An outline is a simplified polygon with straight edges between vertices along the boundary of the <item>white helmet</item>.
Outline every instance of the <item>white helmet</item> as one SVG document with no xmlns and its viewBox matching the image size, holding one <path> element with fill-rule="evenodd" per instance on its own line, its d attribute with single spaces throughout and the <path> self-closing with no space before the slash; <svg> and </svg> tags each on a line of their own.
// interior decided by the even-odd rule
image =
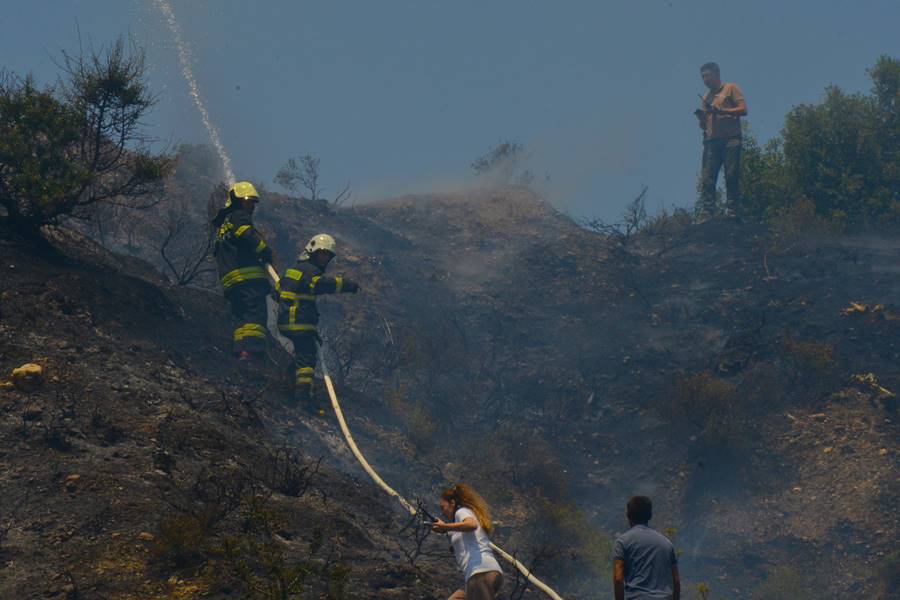
<svg viewBox="0 0 900 600">
<path fill-rule="evenodd" d="M 333 237 L 327 234 L 321 233 L 312 237 L 307 244 L 301 257 L 302 260 L 306 260 L 314 253 L 321 250 L 329 252 L 333 255 L 336 255 L 336 243 Z"/>
</svg>

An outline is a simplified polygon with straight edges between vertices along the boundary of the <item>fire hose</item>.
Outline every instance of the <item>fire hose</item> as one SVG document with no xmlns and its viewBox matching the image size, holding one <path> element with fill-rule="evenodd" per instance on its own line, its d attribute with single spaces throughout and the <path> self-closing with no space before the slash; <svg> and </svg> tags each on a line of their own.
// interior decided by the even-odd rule
<svg viewBox="0 0 900 600">
<path fill-rule="evenodd" d="M 416 516 L 418 511 L 413 505 L 383 480 L 367 461 L 357 446 L 347 425 L 322 353 L 322 346 L 319 346 L 319 360 L 327 390 L 333 409 L 345 439 L 352 452 L 360 464 L 373 481 L 384 491 L 389 495 L 397 499 L 405 510 L 412 516 Z M 556 592 L 532 574 L 528 568 L 514 557 L 492 542 L 489 546 L 504 559 L 513 565 L 527 580 L 554 600 L 563 600 Z"/>
<path fill-rule="evenodd" d="M 411 516 L 417 516 L 418 510 L 411 503 L 384 481 L 368 462 L 357 446 L 349 429 L 339 402 L 328 370 L 323 351 L 324 341 L 318 346 L 319 362 L 332 407 L 346 442 L 356 459 L 376 485 L 389 495 L 397 499 L 407 513 Z M 554 600 L 563 600 L 561 596 L 531 573 L 529 569 L 512 555 L 508 553 L 494 543 L 490 542 L 491 549 L 516 568 L 527 580 Z M 265 264 L 266 270 L 277 287 L 280 280 L 277 273 L 271 264 Z"/>
</svg>

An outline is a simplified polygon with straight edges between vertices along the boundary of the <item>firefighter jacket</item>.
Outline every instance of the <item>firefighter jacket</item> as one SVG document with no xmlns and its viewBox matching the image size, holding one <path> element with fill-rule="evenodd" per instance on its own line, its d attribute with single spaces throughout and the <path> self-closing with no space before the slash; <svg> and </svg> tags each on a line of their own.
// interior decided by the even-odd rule
<svg viewBox="0 0 900 600">
<path fill-rule="evenodd" d="M 272 262 L 272 253 L 260 234 L 253 226 L 250 213 L 242 209 L 237 209 L 228 213 L 218 230 L 214 252 L 222 285 L 226 291 L 235 286 L 247 281 L 267 280 L 267 274 L 263 264 Z"/>
<path fill-rule="evenodd" d="M 316 334 L 320 317 L 315 303 L 318 295 L 348 292 L 356 292 L 358 288 L 357 284 L 340 276 L 328 277 L 324 275 L 324 270 L 307 260 L 299 262 L 296 268 L 287 270 L 276 287 L 279 303 L 278 329 L 285 335 Z"/>
</svg>

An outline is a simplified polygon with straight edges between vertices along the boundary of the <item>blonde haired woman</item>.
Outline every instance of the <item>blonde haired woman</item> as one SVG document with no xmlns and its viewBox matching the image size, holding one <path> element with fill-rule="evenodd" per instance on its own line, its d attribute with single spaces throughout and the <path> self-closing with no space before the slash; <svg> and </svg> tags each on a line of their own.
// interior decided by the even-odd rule
<svg viewBox="0 0 900 600">
<path fill-rule="evenodd" d="M 494 530 L 487 502 L 468 484 L 458 484 L 444 490 L 440 499 L 441 510 L 448 522 L 439 519 L 432 524 L 433 531 L 440 533 L 449 533 L 454 553 L 459 569 L 465 574 L 465 588 L 455 591 L 448 600 L 496 600 L 503 582 L 502 571 L 490 547 L 489 534 Z"/>
</svg>

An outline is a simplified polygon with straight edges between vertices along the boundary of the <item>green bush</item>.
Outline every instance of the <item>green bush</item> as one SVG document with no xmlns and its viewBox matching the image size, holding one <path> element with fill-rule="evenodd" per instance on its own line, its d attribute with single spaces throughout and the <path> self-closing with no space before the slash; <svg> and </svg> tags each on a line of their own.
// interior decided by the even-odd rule
<svg viewBox="0 0 900 600">
<path fill-rule="evenodd" d="M 679 376 L 675 383 L 670 402 L 664 406 L 661 412 L 672 424 L 679 437 L 689 437 L 700 447 L 713 449 L 739 451 L 744 449 L 752 431 L 734 384 L 709 372 Z"/>
<path fill-rule="evenodd" d="M 749 128 L 745 128 L 743 151 L 741 161 L 741 190 L 745 214 L 757 220 L 771 220 L 777 212 L 788 209 L 795 195 L 791 180 L 788 174 L 783 148 L 783 141 L 779 138 L 774 138 L 761 147 Z"/>
<path fill-rule="evenodd" d="M 435 435 L 438 430 L 438 426 L 428 409 L 423 404 L 408 397 L 410 386 L 404 382 L 398 382 L 394 384 L 388 384 L 384 386 L 384 396 L 388 405 L 394 414 L 398 415 L 404 426 L 406 435 L 416 448 L 422 451 L 427 451 L 433 448 L 436 440 Z"/>
<path fill-rule="evenodd" d="M 568 540 L 568 546 L 560 549 L 573 560 L 579 572 L 589 574 L 590 579 L 606 581 L 611 578 L 613 541 L 611 537 L 600 529 L 583 509 L 572 503 L 556 503 L 545 501 L 543 508 L 543 518 L 553 538 Z"/>
<path fill-rule="evenodd" d="M 879 591 L 883 593 L 882 597 L 886 599 L 900 587 L 900 551 L 896 551 L 886 557 L 879 567 L 878 574 Z"/>
<path fill-rule="evenodd" d="M 151 557 L 155 563 L 178 569 L 198 564 L 205 560 L 207 535 L 207 529 L 201 518 L 189 515 L 178 515 L 162 522 L 151 546 Z"/>
<path fill-rule="evenodd" d="M 251 600 L 290 600 L 296 598 L 321 598 L 329 600 L 343 600 L 348 597 L 351 583 L 349 567 L 338 561 L 321 527 L 314 527 L 308 534 L 306 552 L 293 548 L 280 537 L 297 515 L 275 505 L 270 498 L 262 496 L 247 496 L 241 508 L 241 530 L 238 534 L 222 536 L 220 549 L 224 560 L 225 574 L 242 588 L 242 597 Z"/>
<path fill-rule="evenodd" d="M 145 206 L 160 197 L 161 180 L 170 172 L 173 162 L 168 156 L 151 152 L 149 139 L 142 131 L 142 119 L 153 103 L 153 97 L 146 84 L 146 71 L 143 52 L 134 46 L 128 49 L 121 38 L 111 47 L 88 56 L 74 57 L 63 54 L 66 79 L 54 87 L 39 88 L 29 76 L 23 79 L 8 73 L 0 74 L 0 183 L 0 224 L 7 224 L 23 232 L 34 232 L 42 225 L 55 222 L 60 216 L 83 213 L 94 204 L 113 200 L 121 205 Z"/>
<path fill-rule="evenodd" d="M 701 583 L 697 585 L 696 590 L 694 597 L 695 600 L 708 600 L 710 591 L 709 585 L 705 583 Z"/>
<path fill-rule="evenodd" d="M 784 341 L 783 346 L 786 356 L 799 370 L 812 376 L 822 377 L 828 374 L 833 368 L 835 363 L 834 352 L 834 346 L 826 342 L 819 342 L 815 340 L 797 340 L 787 336 Z"/>
<path fill-rule="evenodd" d="M 900 224 L 900 61 L 883 55 L 868 72 L 873 82 L 871 94 L 848 94 L 835 86 L 827 87 L 822 103 L 797 105 L 786 116 L 781 135 L 761 147 L 753 134 L 747 135 L 742 163 L 741 183 L 746 215 L 758 219 L 773 220 L 778 212 L 802 200 L 812 201 L 816 214 L 839 226 L 891 226 Z"/>
</svg>

